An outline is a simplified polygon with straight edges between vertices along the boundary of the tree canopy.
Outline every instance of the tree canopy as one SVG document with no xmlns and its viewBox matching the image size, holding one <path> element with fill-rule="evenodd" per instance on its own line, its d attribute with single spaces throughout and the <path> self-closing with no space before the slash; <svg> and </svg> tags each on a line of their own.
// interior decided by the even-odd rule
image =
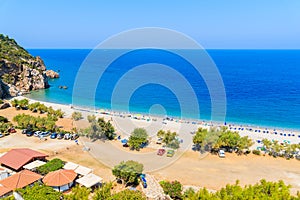
<svg viewBox="0 0 300 200">
<path fill-rule="evenodd" d="M 76 187 L 73 187 L 70 194 L 64 195 L 64 199 L 67 200 L 89 200 L 89 196 L 91 192 L 91 190 L 85 187 L 82 187 L 78 185 L 74 186 Z"/>
<path fill-rule="evenodd" d="M 143 193 L 139 191 L 135 191 L 127 189 L 126 189 L 122 191 L 112 195 L 108 200 L 146 200 L 146 198 L 144 194 Z"/>
<path fill-rule="evenodd" d="M 174 199 L 195 200 L 201 199 L 218 200 L 236 200 L 249 199 L 258 200 L 262 199 L 267 200 L 293 200 L 300 199 L 300 195 L 294 196 L 290 195 L 290 186 L 285 185 L 283 181 L 273 182 L 269 182 L 263 179 L 258 183 L 254 185 L 247 185 L 243 187 L 239 186 L 239 181 L 236 181 L 236 183 L 231 185 L 229 184 L 219 190 L 215 192 L 210 192 L 205 188 L 200 189 L 199 191 L 195 191 L 191 188 L 182 193 L 181 184 L 175 181 L 170 183 L 165 181 L 161 184 L 163 188 L 165 193 L 169 195 Z"/>
<path fill-rule="evenodd" d="M 253 145 L 253 141 L 247 136 L 241 137 L 237 132 L 233 132 L 228 130 L 224 127 L 220 128 L 222 129 L 211 128 L 209 131 L 206 129 L 199 128 L 193 138 L 193 144 L 201 146 L 202 150 L 207 149 L 213 148 L 214 149 L 218 149 L 222 147 L 226 148 L 235 149 L 240 152 L 241 152 L 250 148 L 249 147 Z"/>
<path fill-rule="evenodd" d="M 17 122 L 19 128 L 24 129 L 29 127 L 34 130 L 47 131 L 53 131 L 58 130 L 58 128 L 55 124 L 57 118 L 51 116 L 43 117 L 39 117 L 41 116 L 35 117 L 30 115 L 24 114 L 17 114 L 13 119 L 13 121 Z"/>
<path fill-rule="evenodd" d="M 140 149 L 142 144 L 146 144 L 148 141 L 148 135 L 146 130 L 142 128 L 136 128 L 132 133 L 130 137 L 129 136 L 128 145 L 129 145 L 131 149 L 139 150 Z"/>
<path fill-rule="evenodd" d="M 108 199 L 110 198 L 112 194 L 111 190 L 112 188 L 112 183 L 110 182 L 106 183 L 105 182 L 102 186 L 102 187 L 96 189 L 94 193 L 93 200 L 99 200 Z"/>
<path fill-rule="evenodd" d="M 107 122 L 103 119 L 105 118 L 99 118 L 98 121 L 94 115 L 90 115 L 89 117 L 88 115 L 88 121 L 90 122 L 90 126 L 82 131 L 86 136 L 93 140 L 102 139 L 110 139 L 108 140 L 114 139 L 115 135 L 115 130 L 111 123 L 109 121 Z"/>
<path fill-rule="evenodd" d="M 157 137 L 160 138 L 162 138 L 162 142 L 168 147 L 175 149 L 178 149 L 180 144 L 177 137 L 179 135 L 175 132 L 171 132 L 170 130 L 166 131 L 162 130 L 159 130 L 157 133 Z"/>
<path fill-rule="evenodd" d="M 62 193 L 59 192 L 48 186 L 42 185 L 40 185 L 37 183 L 32 186 L 27 186 L 26 188 L 22 189 L 17 189 L 17 192 L 21 194 L 24 200 L 46 200 L 44 199 L 51 200 L 57 200 L 61 198 L 62 194 Z"/>
<path fill-rule="evenodd" d="M 124 181 L 126 185 L 129 184 L 137 184 L 138 182 L 138 177 L 143 171 L 143 164 L 139 163 L 135 161 L 130 160 L 125 162 L 123 161 L 119 164 L 114 167 L 112 171 L 113 175 L 120 179 Z"/>
<path fill-rule="evenodd" d="M 171 181 L 173 182 L 165 181 L 161 181 L 160 184 L 163 189 L 164 193 L 168 195 L 173 199 L 181 199 L 182 197 L 183 186 L 182 185 L 179 181 Z"/>
</svg>

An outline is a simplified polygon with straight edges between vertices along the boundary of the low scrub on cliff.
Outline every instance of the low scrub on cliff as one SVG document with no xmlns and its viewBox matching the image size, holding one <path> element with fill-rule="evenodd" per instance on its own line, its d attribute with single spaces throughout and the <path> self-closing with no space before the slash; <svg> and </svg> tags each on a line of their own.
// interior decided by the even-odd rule
<svg viewBox="0 0 300 200">
<path fill-rule="evenodd" d="M 20 46 L 19 46 L 15 40 L 3 35 L 4 34 L 0 34 L 0 59 L 6 60 L 17 64 L 22 64 L 27 63 L 26 60 L 33 59 L 35 58 L 29 54 L 25 49 Z"/>
<path fill-rule="evenodd" d="M 43 61 L 39 56 L 35 57 L 30 54 L 23 47 L 19 46 L 15 40 L 1 34 L 0 35 L 0 94 L 0 98 L 15 96 L 19 95 L 32 90 L 44 89 L 49 87 L 48 79 L 45 73 L 46 72 L 46 68 Z"/>
</svg>

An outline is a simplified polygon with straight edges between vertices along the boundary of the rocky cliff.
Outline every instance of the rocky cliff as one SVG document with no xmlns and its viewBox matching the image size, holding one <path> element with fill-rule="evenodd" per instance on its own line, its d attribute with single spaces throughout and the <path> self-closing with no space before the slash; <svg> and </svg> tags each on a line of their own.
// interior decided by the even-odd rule
<svg viewBox="0 0 300 200">
<path fill-rule="evenodd" d="M 15 40 L 11 39 L 4 35 L 0 34 L 0 94 L 0 98 L 19 95 L 28 92 L 32 90 L 44 89 L 49 87 L 48 80 L 46 73 L 46 68 L 43 61 L 40 57 L 34 57 L 31 55 L 24 49 L 15 42 Z"/>
</svg>

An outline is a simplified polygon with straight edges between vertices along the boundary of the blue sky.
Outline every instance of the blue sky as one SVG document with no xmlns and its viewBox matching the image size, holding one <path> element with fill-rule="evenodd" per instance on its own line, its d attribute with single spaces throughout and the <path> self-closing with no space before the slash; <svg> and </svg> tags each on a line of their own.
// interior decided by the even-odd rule
<svg viewBox="0 0 300 200">
<path fill-rule="evenodd" d="M 170 0 L 127 0 L 97 0 L 84 1 L 66 0 L 37 1 L 29 0 L 0 0 L 0 32 L 15 38 L 24 48 L 92 48 L 111 35 L 133 28 L 150 27 L 161 27 L 173 29 L 188 35 L 193 38 L 205 48 L 230 48 L 239 49 L 243 48 L 266 49 L 300 49 L 300 0 L 251 0 L 247 1 L 235 0 L 192 0 L 188 1 Z"/>
</svg>

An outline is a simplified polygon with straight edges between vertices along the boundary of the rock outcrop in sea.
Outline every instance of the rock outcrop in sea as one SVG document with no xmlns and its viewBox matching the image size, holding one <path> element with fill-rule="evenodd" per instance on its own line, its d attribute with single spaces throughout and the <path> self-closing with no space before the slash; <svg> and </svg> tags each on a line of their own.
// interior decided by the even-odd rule
<svg viewBox="0 0 300 200">
<path fill-rule="evenodd" d="M 51 79 L 59 78 L 59 73 L 52 70 L 47 70 L 46 72 L 46 76 Z"/>
<path fill-rule="evenodd" d="M 50 73 L 48 78 L 46 71 L 46 67 L 43 61 L 39 56 L 35 57 L 31 55 L 23 48 L 16 43 L 15 40 L 11 39 L 7 36 L 0 34 L 0 98 L 16 96 L 24 94 L 34 90 L 44 89 L 49 87 L 48 79 L 57 77 L 58 74 Z"/>
</svg>

